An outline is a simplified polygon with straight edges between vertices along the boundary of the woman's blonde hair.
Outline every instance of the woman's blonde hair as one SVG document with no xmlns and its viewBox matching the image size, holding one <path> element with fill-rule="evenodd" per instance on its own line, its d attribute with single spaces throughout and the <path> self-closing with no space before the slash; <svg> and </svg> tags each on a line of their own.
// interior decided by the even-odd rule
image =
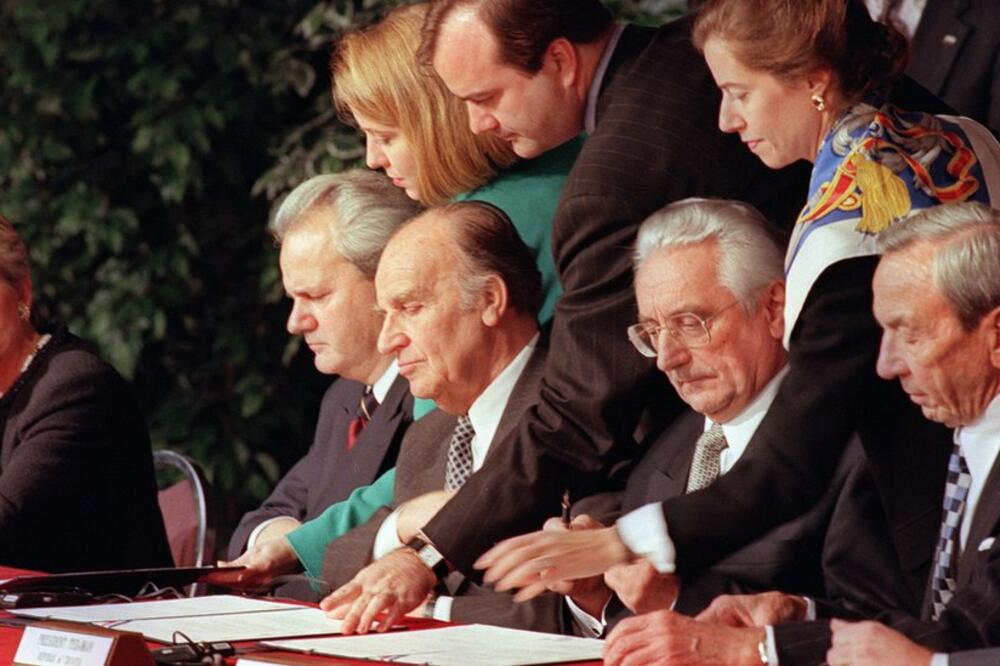
<svg viewBox="0 0 1000 666">
<path fill-rule="evenodd" d="M 444 203 L 460 193 L 480 186 L 493 179 L 500 170 L 511 165 L 517 159 L 508 144 L 493 134 L 474 135 L 469 127 L 464 103 L 452 95 L 432 70 L 418 62 L 417 53 L 421 38 L 421 28 L 429 5 L 425 3 L 394 8 L 379 24 L 345 34 L 333 50 L 330 63 L 334 104 L 345 118 L 350 118 L 353 110 L 369 116 L 380 123 L 397 127 L 410 145 L 415 157 L 420 201 L 428 206 Z"/>
</svg>

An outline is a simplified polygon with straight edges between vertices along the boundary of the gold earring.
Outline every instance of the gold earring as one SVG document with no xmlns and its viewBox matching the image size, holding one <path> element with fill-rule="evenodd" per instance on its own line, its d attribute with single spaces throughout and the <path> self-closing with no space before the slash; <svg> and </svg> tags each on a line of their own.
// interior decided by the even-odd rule
<svg viewBox="0 0 1000 666">
<path fill-rule="evenodd" d="M 810 98 L 814 106 L 819 112 L 823 112 L 826 108 L 825 101 L 822 96 L 818 94 L 814 94 Z"/>
<path fill-rule="evenodd" d="M 19 303 L 17 307 L 20 318 L 25 321 L 29 320 L 30 314 L 30 310 L 27 305 L 23 303 Z"/>
</svg>

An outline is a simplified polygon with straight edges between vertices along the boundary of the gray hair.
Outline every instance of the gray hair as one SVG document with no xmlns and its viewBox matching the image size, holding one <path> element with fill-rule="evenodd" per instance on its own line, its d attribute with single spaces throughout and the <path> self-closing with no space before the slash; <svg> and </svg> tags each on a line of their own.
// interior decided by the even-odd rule
<svg viewBox="0 0 1000 666">
<path fill-rule="evenodd" d="M 718 242 L 719 256 L 717 271 L 719 283 L 737 297 L 746 312 L 753 313 L 764 289 L 774 282 L 783 279 L 783 252 L 767 220 L 751 205 L 736 201 L 689 198 L 668 205 L 655 212 L 644 221 L 638 232 L 634 257 L 634 269 L 638 269 L 651 253 L 662 248 L 691 245 L 711 240 Z"/>
<path fill-rule="evenodd" d="M 0 214 L 0 278 L 7 282 L 10 287 L 16 288 L 30 277 L 30 270 L 27 251 L 14 226 L 8 219 Z"/>
<path fill-rule="evenodd" d="M 279 245 L 302 221 L 307 213 L 323 209 L 330 213 L 328 223 L 332 241 L 337 252 L 369 278 L 373 280 L 382 251 L 393 231 L 403 222 L 419 213 L 422 207 L 407 197 L 401 189 L 396 187 L 382 174 L 364 169 L 355 169 L 339 173 L 316 176 L 300 184 L 287 195 L 276 212 L 269 226 L 269 230 Z"/>
<path fill-rule="evenodd" d="M 918 243 L 924 242 L 940 245 L 932 261 L 931 272 L 934 286 L 950 305 L 965 331 L 972 331 L 987 313 L 1000 306 L 1000 212 L 978 202 L 940 205 L 921 211 L 883 231 L 877 238 L 877 247 L 884 255 L 898 252 Z"/>
</svg>

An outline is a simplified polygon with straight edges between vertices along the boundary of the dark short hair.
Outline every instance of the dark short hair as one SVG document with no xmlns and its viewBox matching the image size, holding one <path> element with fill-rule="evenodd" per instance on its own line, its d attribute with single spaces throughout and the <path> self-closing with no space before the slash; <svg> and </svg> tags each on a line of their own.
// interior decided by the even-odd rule
<svg viewBox="0 0 1000 666">
<path fill-rule="evenodd" d="M 540 70 L 545 52 L 553 40 L 562 37 L 575 44 L 593 43 L 605 32 L 613 20 L 612 13 L 598 0 L 436 0 L 432 4 L 424 23 L 419 58 L 427 64 L 432 60 L 441 26 L 453 10 L 461 6 L 473 7 L 478 15 L 498 41 L 503 62 L 533 74 Z"/>
<path fill-rule="evenodd" d="M 488 276 L 497 276 L 506 284 L 510 308 L 526 315 L 536 318 L 543 299 L 541 275 L 532 250 L 526 246 L 507 214 L 495 205 L 481 201 L 463 201 L 430 209 L 412 221 L 433 213 L 446 217 L 455 224 L 455 239 L 459 257 L 465 264 L 461 281 L 464 303 L 469 304 L 480 294 Z"/>
</svg>

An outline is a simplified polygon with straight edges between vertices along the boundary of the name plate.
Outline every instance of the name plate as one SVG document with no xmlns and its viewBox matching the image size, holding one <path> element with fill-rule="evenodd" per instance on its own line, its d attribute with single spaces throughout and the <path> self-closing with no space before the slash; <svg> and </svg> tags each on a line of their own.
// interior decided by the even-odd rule
<svg viewBox="0 0 1000 666">
<path fill-rule="evenodd" d="M 43 622 L 25 628 L 14 658 L 14 666 L 152 666 L 154 662 L 141 635 L 130 632 L 121 632 L 95 627 L 62 622 Z"/>
</svg>

